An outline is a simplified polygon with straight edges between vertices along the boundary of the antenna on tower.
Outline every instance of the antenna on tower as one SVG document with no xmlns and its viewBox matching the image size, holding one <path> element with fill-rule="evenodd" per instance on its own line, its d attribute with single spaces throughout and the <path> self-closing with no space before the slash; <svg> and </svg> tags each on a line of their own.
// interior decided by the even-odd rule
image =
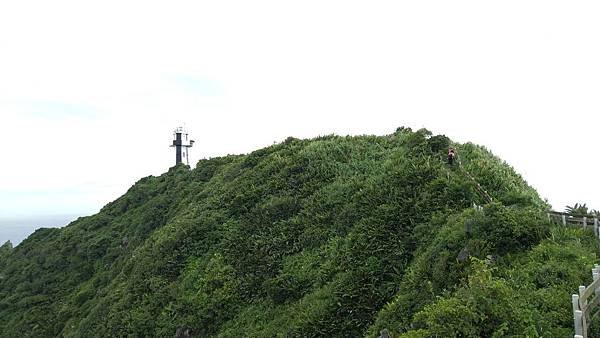
<svg viewBox="0 0 600 338">
<path fill-rule="evenodd" d="M 189 134 L 185 127 L 177 127 L 174 131 L 174 139 L 170 147 L 175 147 L 176 153 L 176 165 L 183 163 L 189 165 L 189 150 L 193 145 L 195 141 L 189 139 Z"/>
</svg>

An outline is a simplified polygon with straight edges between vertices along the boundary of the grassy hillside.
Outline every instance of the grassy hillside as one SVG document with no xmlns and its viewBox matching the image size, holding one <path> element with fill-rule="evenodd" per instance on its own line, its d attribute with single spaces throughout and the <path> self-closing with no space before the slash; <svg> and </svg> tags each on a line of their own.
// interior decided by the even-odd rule
<svg viewBox="0 0 600 338">
<path fill-rule="evenodd" d="M 236 337 L 311 336 L 376 337 L 382 328 L 402 337 L 435 337 L 524 336 L 563 337 L 571 334 L 570 293 L 591 279 L 588 275 L 599 249 L 593 234 L 578 230 L 558 228 L 546 222 L 543 212 L 548 206 L 512 168 L 483 148 L 472 144 L 456 145 L 463 167 L 447 167 L 444 156 L 451 141 L 443 136 L 433 136 L 427 131 L 401 128 L 389 136 L 323 137 L 311 140 L 293 139 L 249 154 L 201 160 L 193 170 L 178 165 L 162 176 L 142 178 L 123 196 L 103 208 L 97 215 L 81 218 L 61 229 L 40 229 L 15 248 L 0 247 L 0 337 L 94 337 L 123 336 Z M 465 172 L 466 169 L 495 200 L 488 204 Z M 473 203 L 486 207 L 475 211 Z"/>
</svg>

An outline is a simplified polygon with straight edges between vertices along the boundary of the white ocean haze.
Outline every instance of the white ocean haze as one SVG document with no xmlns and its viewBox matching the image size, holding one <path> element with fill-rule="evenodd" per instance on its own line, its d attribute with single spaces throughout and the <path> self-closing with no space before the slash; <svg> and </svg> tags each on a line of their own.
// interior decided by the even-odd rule
<svg viewBox="0 0 600 338">
<path fill-rule="evenodd" d="M 461 142 L 471 141 L 487 147 L 510 164 L 559 211 L 578 201 L 600 210 L 598 167 L 600 92 L 600 47 L 598 43 L 600 2 L 594 1 L 451 1 L 309 1 L 174 1 L 169 3 L 128 1 L 29 1 L 0 2 L 0 242 L 14 235 L 16 229 L 66 225 L 74 217 L 94 214 L 144 176 L 163 174 L 174 162 L 171 130 L 185 123 L 196 143 L 191 151 L 192 163 L 202 158 L 248 152 L 282 141 L 288 136 L 306 138 L 329 134 L 350 135 L 393 133 L 398 126 L 423 127 Z M 69 215 L 58 220 L 39 221 L 48 215 Z"/>
<path fill-rule="evenodd" d="M 42 215 L 38 216 L 16 216 L 12 218 L 0 218 L 0 245 L 4 244 L 6 241 L 10 241 L 13 245 L 17 245 L 37 229 L 42 228 L 52 228 L 64 226 L 77 219 L 79 215 Z"/>
</svg>

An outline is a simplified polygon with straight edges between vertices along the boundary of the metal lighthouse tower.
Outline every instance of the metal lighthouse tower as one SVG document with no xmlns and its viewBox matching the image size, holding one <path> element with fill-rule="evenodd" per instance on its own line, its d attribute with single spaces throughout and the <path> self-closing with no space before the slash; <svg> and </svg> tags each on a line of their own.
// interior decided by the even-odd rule
<svg viewBox="0 0 600 338">
<path fill-rule="evenodd" d="M 183 128 L 185 127 L 177 127 L 174 132 L 174 139 L 171 147 L 175 147 L 176 153 L 176 165 L 182 163 L 189 165 L 189 148 L 193 147 L 194 141 L 189 139 L 188 131 Z"/>
</svg>

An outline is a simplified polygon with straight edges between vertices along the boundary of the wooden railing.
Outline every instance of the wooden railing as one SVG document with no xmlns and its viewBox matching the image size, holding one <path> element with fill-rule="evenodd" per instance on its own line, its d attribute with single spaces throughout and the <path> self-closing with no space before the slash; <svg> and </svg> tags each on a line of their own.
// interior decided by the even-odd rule
<svg viewBox="0 0 600 338">
<path fill-rule="evenodd" d="M 593 282 L 588 286 L 579 286 L 578 294 L 573 294 L 572 299 L 573 315 L 575 330 L 575 334 L 574 338 L 587 338 L 589 326 L 593 319 L 597 317 L 600 313 L 598 306 L 600 303 L 600 266 L 596 264 L 592 271 Z M 597 215 L 581 215 L 550 211 L 547 214 L 549 220 L 564 225 L 569 225 L 581 227 L 592 230 L 597 238 L 600 238 L 599 220 Z"/>
<path fill-rule="evenodd" d="M 587 338 L 589 326 L 593 319 L 599 315 L 600 311 L 596 308 L 600 303 L 600 267 L 596 264 L 592 271 L 593 282 L 588 286 L 579 286 L 579 294 L 573 294 L 572 299 L 573 313 L 575 330 L 575 334 L 574 338 Z"/>
<path fill-rule="evenodd" d="M 564 225 L 571 225 L 580 226 L 586 229 L 592 229 L 595 235 L 600 238 L 599 227 L 599 221 L 598 216 L 594 215 L 580 215 L 551 211 L 547 213 L 547 215 L 549 220 Z"/>
</svg>

